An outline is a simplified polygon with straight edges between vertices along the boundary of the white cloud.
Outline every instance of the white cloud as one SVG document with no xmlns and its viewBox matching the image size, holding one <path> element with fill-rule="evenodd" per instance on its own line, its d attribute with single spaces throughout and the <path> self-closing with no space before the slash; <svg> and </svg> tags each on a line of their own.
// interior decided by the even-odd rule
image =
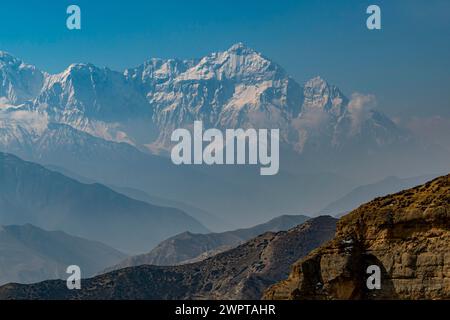
<svg viewBox="0 0 450 320">
<path fill-rule="evenodd" d="M 31 131 L 38 133 L 40 133 L 47 129 L 48 125 L 48 119 L 47 115 L 39 113 L 34 111 L 20 110 L 15 110 L 11 108 L 7 108 L 9 109 L 0 110 L 0 121 L 9 124 L 14 123 L 26 128 Z"/>
<path fill-rule="evenodd" d="M 306 112 L 302 113 L 301 117 L 293 120 L 292 124 L 295 128 L 300 129 L 319 129 L 323 125 L 327 123 L 330 118 L 330 116 L 327 112 L 322 109 L 316 108 L 318 109 L 310 109 Z"/>
<path fill-rule="evenodd" d="M 366 120 L 370 118 L 370 111 L 376 107 L 376 100 L 374 95 L 366 95 L 358 93 L 353 93 L 349 102 L 348 107 L 349 114 L 351 118 L 352 122 L 352 130 L 357 131 Z"/>
</svg>

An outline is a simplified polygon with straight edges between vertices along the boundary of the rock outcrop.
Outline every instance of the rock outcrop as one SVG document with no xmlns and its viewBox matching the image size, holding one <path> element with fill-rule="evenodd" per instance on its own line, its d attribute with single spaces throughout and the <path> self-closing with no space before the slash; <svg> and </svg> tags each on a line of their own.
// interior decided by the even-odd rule
<svg viewBox="0 0 450 320">
<path fill-rule="evenodd" d="M 294 264 L 291 273 L 287 279 L 269 288 L 265 293 L 264 298 L 269 299 L 450 299 L 450 174 L 431 181 L 423 185 L 388 196 L 375 199 L 345 216 L 339 221 L 335 238 Z M 373 264 L 381 269 L 381 288 L 373 290 L 367 289 L 367 268 Z"/>
</svg>

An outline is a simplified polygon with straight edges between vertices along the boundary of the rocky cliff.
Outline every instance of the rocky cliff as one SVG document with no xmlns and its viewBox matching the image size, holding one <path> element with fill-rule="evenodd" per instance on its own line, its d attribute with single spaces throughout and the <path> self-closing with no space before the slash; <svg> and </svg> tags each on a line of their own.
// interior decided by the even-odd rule
<svg viewBox="0 0 450 320">
<path fill-rule="evenodd" d="M 266 290 L 264 297 L 268 299 L 450 299 L 450 174 L 431 181 L 423 185 L 392 195 L 375 199 L 353 211 L 339 221 L 335 238 L 323 246 L 313 251 L 309 255 L 295 263 L 288 278 Z M 381 270 L 381 290 L 367 290 L 366 280 L 370 275 L 366 272 L 369 265 L 377 265 Z"/>
</svg>

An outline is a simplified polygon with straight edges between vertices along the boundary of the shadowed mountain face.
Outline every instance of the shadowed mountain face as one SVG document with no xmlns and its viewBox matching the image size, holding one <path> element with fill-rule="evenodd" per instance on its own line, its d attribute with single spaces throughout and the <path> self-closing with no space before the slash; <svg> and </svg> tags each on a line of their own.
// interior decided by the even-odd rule
<svg viewBox="0 0 450 320">
<path fill-rule="evenodd" d="M 270 299 L 422 299 L 450 299 L 450 174 L 436 179 L 417 187 L 384 197 L 378 198 L 360 207 L 344 217 L 339 221 L 335 238 L 293 265 L 292 271 L 287 279 L 273 286 L 265 292 L 265 298 Z M 366 283 L 368 276 L 365 270 L 372 265 L 379 266 L 381 273 L 381 290 L 368 290 Z"/>
<path fill-rule="evenodd" d="M 188 230 L 195 232 L 209 232 L 200 223 L 180 210 L 156 206 L 143 202 L 131 199 L 100 184 L 83 184 L 33 163 L 23 161 L 12 155 L 0 153 L 0 224 L 21 224 L 30 223 L 37 226 L 49 229 L 60 230 L 89 239 L 97 240 L 127 252 L 136 253 L 146 251 L 150 247 L 175 234 Z"/>
<path fill-rule="evenodd" d="M 335 232 L 336 219 L 324 216 L 313 219 L 288 231 L 276 233 L 266 233 L 251 240 L 235 248 L 200 262 L 184 265 L 168 267 L 149 266 L 147 265 L 122 269 L 90 279 L 83 280 L 81 290 L 67 290 L 65 282 L 61 281 L 47 281 L 32 285 L 22 285 L 10 284 L 0 288 L 0 299 L 256 299 L 260 298 L 264 289 L 288 274 L 290 264 L 333 237 Z"/>
<path fill-rule="evenodd" d="M 125 258 L 125 254 L 98 242 L 90 241 L 80 238 L 71 236 L 63 232 L 57 231 L 46 231 L 28 224 L 21 226 L 6 226 L 0 227 L 0 284 L 15 282 L 22 283 L 31 283 L 51 279 L 63 279 L 67 277 L 66 270 L 69 265 L 77 265 L 81 268 L 83 276 L 91 276 L 110 265 Z"/>
<path fill-rule="evenodd" d="M 9 150 L 23 159 L 42 164 L 65 168 L 76 176 L 81 176 L 108 186 L 117 186 L 141 190 L 154 197 L 175 200 L 191 207 L 197 207 L 213 214 L 229 223 L 224 224 L 236 227 L 251 226 L 268 220 L 274 217 L 274 213 L 285 212 L 315 212 L 323 206 L 323 198 L 335 199 L 343 195 L 354 187 L 353 183 L 342 176 L 328 173 L 297 175 L 283 173 L 270 177 L 260 177 L 258 168 L 254 166 L 229 166 L 223 167 L 175 166 L 170 159 L 145 153 L 126 143 L 118 143 L 104 140 L 68 126 L 52 123 L 33 142 L 18 141 L 14 148 L 10 143 L 8 148 L 2 148 L 1 139 L 9 140 L 8 135 L 0 126 L 0 150 Z M 14 132 L 12 140 L 16 140 L 23 132 L 17 128 L 19 132 Z M 159 206 L 171 206 L 170 203 L 158 202 Z M 126 192 L 129 197 L 135 198 L 135 193 Z M 145 197 L 139 196 L 139 200 L 149 201 Z M 204 213 L 195 218 L 204 218 Z M 14 126 L 13 123 L 8 122 L 8 126 Z"/>
<path fill-rule="evenodd" d="M 167 199 L 151 195 L 141 190 L 133 188 L 112 185 L 108 185 L 109 188 L 130 198 L 159 206 L 166 207 L 176 208 L 186 213 L 202 223 L 206 227 L 213 232 L 220 232 L 232 229 L 224 220 L 212 214 L 194 206 L 188 205 L 182 202 Z M 92 184 L 96 182 L 95 180 L 81 176 L 63 167 L 52 165 L 46 165 L 45 167 L 52 171 L 58 172 L 70 178 L 86 184 Z"/>
<path fill-rule="evenodd" d="M 202 260 L 221 252 L 225 251 L 237 246 L 250 239 L 266 232 L 275 232 L 287 230 L 306 221 L 310 217 L 304 216 L 291 216 L 285 215 L 276 218 L 266 223 L 247 229 L 242 229 L 220 233 L 198 234 L 187 232 L 172 237 L 164 241 L 147 254 L 140 255 L 129 258 L 112 268 L 108 268 L 109 271 L 126 267 L 144 265 L 144 264 L 165 266 L 181 264 L 188 262 L 193 262 Z"/>
</svg>

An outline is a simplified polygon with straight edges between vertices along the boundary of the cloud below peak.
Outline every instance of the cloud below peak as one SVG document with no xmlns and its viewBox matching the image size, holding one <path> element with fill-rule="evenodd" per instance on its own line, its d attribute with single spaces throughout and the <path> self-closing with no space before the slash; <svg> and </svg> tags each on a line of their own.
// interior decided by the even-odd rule
<svg viewBox="0 0 450 320">
<path fill-rule="evenodd" d="M 352 131 L 358 130 L 364 122 L 370 118 L 370 111 L 376 108 L 376 99 L 374 95 L 368 94 L 362 94 L 357 92 L 352 94 L 347 108 L 352 121 Z"/>
</svg>

